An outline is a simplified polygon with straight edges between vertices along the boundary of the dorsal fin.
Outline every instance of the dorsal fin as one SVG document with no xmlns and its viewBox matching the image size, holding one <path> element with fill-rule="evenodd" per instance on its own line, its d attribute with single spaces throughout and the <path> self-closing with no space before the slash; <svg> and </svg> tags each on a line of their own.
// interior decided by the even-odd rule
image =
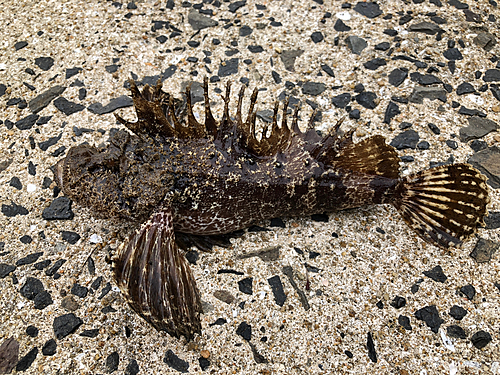
<svg viewBox="0 0 500 375">
<path fill-rule="evenodd" d="M 386 143 L 383 136 L 378 135 L 365 139 L 358 143 L 347 142 L 339 151 L 337 155 L 330 160 L 324 161 L 325 165 L 329 165 L 335 168 L 340 168 L 365 174 L 382 176 L 395 179 L 399 177 L 399 158 L 394 148 Z"/>
</svg>

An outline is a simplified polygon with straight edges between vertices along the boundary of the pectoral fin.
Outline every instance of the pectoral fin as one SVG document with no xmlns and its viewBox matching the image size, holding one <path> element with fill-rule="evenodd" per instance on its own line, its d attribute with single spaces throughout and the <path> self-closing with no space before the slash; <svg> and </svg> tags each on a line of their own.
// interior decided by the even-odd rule
<svg viewBox="0 0 500 375">
<path fill-rule="evenodd" d="M 183 335 L 189 340 L 197 333 L 201 332 L 200 314 L 202 310 L 200 297 L 195 280 L 188 263 L 184 256 L 179 250 L 175 242 L 171 211 L 168 209 L 154 214 L 129 238 L 128 242 L 121 245 L 114 261 L 114 272 L 116 281 L 133 309 L 158 330 L 164 330 L 176 337 Z"/>
</svg>

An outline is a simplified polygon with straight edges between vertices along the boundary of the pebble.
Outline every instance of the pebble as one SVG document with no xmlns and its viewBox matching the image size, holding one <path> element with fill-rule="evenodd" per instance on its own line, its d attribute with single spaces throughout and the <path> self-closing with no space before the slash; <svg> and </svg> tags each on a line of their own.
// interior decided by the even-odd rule
<svg viewBox="0 0 500 375">
<path fill-rule="evenodd" d="M 75 332 L 83 323 L 83 321 L 73 313 L 69 313 L 55 318 L 53 322 L 53 327 L 54 333 L 57 339 L 61 339 Z"/>
<path fill-rule="evenodd" d="M 98 102 L 91 104 L 87 109 L 91 112 L 100 115 L 111 113 L 118 109 L 125 108 L 133 106 L 133 102 L 131 98 L 127 95 L 123 95 L 116 98 L 110 100 L 108 104 L 104 106 Z"/>
<path fill-rule="evenodd" d="M 457 325 L 451 325 L 447 327 L 447 334 L 449 337 L 461 339 L 466 339 L 467 337 L 465 332 L 463 328 Z"/>
<path fill-rule="evenodd" d="M 251 340 L 252 331 L 252 327 L 246 321 L 242 321 L 244 322 L 241 322 L 236 331 L 236 335 L 237 334 L 243 338 L 244 340 L 249 341 Z"/>
<path fill-rule="evenodd" d="M 348 93 L 343 93 L 332 98 L 332 104 L 333 104 L 338 108 L 344 108 L 350 103 L 351 99 L 351 95 Z"/>
<path fill-rule="evenodd" d="M 360 55 L 363 50 L 368 46 L 367 42 L 362 38 L 355 36 L 348 36 L 345 40 L 346 43 L 351 52 L 355 54 Z"/>
<path fill-rule="evenodd" d="M 279 276 L 279 274 L 268 279 L 268 282 L 272 290 L 275 302 L 278 306 L 283 306 L 285 302 L 287 297 L 285 293 L 284 292 L 283 285 Z"/>
<path fill-rule="evenodd" d="M 118 352 L 115 351 L 108 355 L 108 357 L 106 359 L 106 369 L 107 373 L 112 373 L 118 370 L 119 362 L 119 356 Z"/>
<path fill-rule="evenodd" d="M 401 112 L 398 105 L 395 103 L 391 101 L 388 105 L 385 112 L 383 122 L 387 124 L 390 124 L 391 120 L 395 117 L 402 113 Z"/>
<path fill-rule="evenodd" d="M 22 206 L 17 204 L 11 201 L 11 205 L 7 205 L 3 204 L 1 210 L 4 215 L 8 217 L 14 217 L 18 215 L 26 215 L 29 213 L 27 209 Z"/>
<path fill-rule="evenodd" d="M 445 89 L 441 87 L 427 87 L 415 86 L 409 98 L 410 102 L 419 104 L 423 104 L 423 99 L 426 98 L 430 100 L 435 100 L 437 99 L 443 102 L 443 103 L 447 101 L 447 93 Z"/>
<path fill-rule="evenodd" d="M 45 356 L 51 356 L 55 354 L 57 350 L 57 344 L 55 340 L 53 339 L 51 339 L 47 341 L 42 348 L 42 354 Z"/>
<path fill-rule="evenodd" d="M 467 310 L 466 310 L 460 306 L 454 305 L 450 308 L 449 315 L 452 317 L 456 320 L 462 320 L 465 316 L 467 314 Z"/>
<path fill-rule="evenodd" d="M 54 59 L 50 57 L 40 57 L 35 59 L 35 65 L 36 65 L 41 69 L 44 71 L 47 71 L 51 69 L 54 64 Z"/>
<path fill-rule="evenodd" d="M 339 32 L 346 32 L 351 30 L 351 28 L 347 25 L 340 19 L 339 19 L 335 22 L 334 26 L 334 30 L 338 31 Z"/>
<path fill-rule="evenodd" d="M 408 69 L 406 68 L 397 68 L 393 70 L 392 70 L 390 74 L 389 75 L 388 80 L 390 84 L 396 87 L 400 86 L 408 76 Z"/>
<path fill-rule="evenodd" d="M 43 219 L 48 220 L 73 220 L 74 214 L 71 209 L 72 201 L 66 197 L 62 196 L 57 198 L 53 200 L 49 206 L 43 210 L 42 215 Z"/>
<path fill-rule="evenodd" d="M 437 282 L 443 283 L 447 280 L 447 276 L 444 273 L 442 267 L 439 265 L 428 271 L 424 271 L 423 274 L 428 277 Z"/>
<path fill-rule="evenodd" d="M 460 288 L 460 293 L 467 297 L 468 300 L 473 300 L 474 296 L 476 295 L 476 291 L 474 287 L 472 285 L 468 284 Z"/>
<path fill-rule="evenodd" d="M 457 95 L 462 95 L 476 92 L 476 91 L 472 85 L 473 84 L 467 83 L 469 82 L 464 82 L 457 87 L 456 91 Z"/>
<path fill-rule="evenodd" d="M 378 105 L 377 96 L 375 93 L 368 91 L 364 91 L 354 97 L 355 100 L 362 106 L 368 109 L 374 109 Z"/>
<path fill-rule="evenodd" d="M 471 341 L 474 346 L 478 349 L 481 349 L 488 345 L 492 340 L 492 339 L 491 335 L 487 332 L 482 330 L 477 332 L 471 337 Z"/>
<path fill-rule="evenodd" d="M 85 109 L 85 106 L 82 105 L 74 102 L 72 102 L 63 97 L 57 97 L 59 98 L 55 99 L 53 103 L 56 108 L 63 113 L 68 116 L 81 111 Z"/>
<path fill-rule="evenodd" d="M 406 304 L 406 300 L 405 298 L 400 296 L 396 296 L 390 303 L 390 305 L 396 309 L 399 309 L 405 306 Z"/>
<path fill-rule="evenodd" d="M 28 130 L 32 128 L 40 117 L 36 114 L 31 114 L 18 121 L 13 124 L 20 130 Z"/>
<path fill-rule="evenodd" d="M 369 358 L 372 362 L 377 363 L 377 355 L 375 346 L 371 332 L 368 332 L 367 337 L 367 342 L 368 356 Z"/>
<path fill-rule="evenodd" d="M 16 366 L 16 371 L 18 372 L 22 372 L 27 370 L 32 364 L 36 358 L 38 354 L 38 349 L 39 348 L 35 347 L 29 351 L 25 356 L 20 359 Z"/>
<path fill-rule="evenodd" d="M 471 140 L 481 138 L 493 131 L 495 131 L 500 128 L 497 123 L 489 119 L 476 116 L 468 117 L 468 126 L 460 128 L 459 132 L 460 140 L 463 142 L 467 142 Z"/>
<path fill-rule="evenodd" d="M 19 349 L 19 343 L 12 337 L 11 337 L 4 340 L 0 347 L 0 373 L 5 374 L 9 374 L 13 370 L 16 365 L 18 361 Z"/>
<path fill-rule="evenodd" d="M 294 66 L 296 59 L 301 56 L 304 52 L 304 51 L 299 49 L 297 50 L 283 50 L 280 55 L 280 59 L 281 59 L 284 65 L 286 70 L 293 72 L 295 71 Z"/>
<path fill-rule="evenodd" d="M 417 132 L 413 129 L 409 129 L 399 134 L 395 137 L 393 139 L 389 144 L 399 150 L 411 148 L 409 149 L 415 149 L 417 145 L 420 138 Z"/>
<path fill-rule="evenodd" d="M 68 295 L 61 300 L 61 307 L 67 310 L 72 312 L 77 310 L 80 306 L 76 300 L 72 295 Z"/>
<path fill-rule="evenodd" d="M 5 263 L 0 263 L 0 279 L 3 279 L 16 270 L 16 266 L 7 264 Z"/>
<path fill-rule="evenodd" d="M 493 146 L 488 148 L 481 151 L 477 152 L 470 157 L 468 161 L 472 165 L 477 168 L 488 177 L 488 184 L 492 187 L 496 189 L 500 188 L 500 172 L 498 169 L 498 165 L 500 165 L 500 150 L 497 146 Z"/>
<path fill-rule="evenodd" d="M 429 328 L 433 331 L 431 332 L 438 333 L 439 328 L 444 321 L 444 320 L 440 318 L 439 313 L 435 305 L 431 305 L 420 309 L 415 312 L 415 317 L 419 320 L 424 321 Z"/>
<path fill-rule="evenodd" d="M 251 277 L 249 277 L 238 281 L 238 286 L 240 291 L 243 293 L 251 295 L 253 294 L 253 278 Z"/>
<path fill-rule="evenodd" d="M 125 370 L 125 375 L 137 375 L 140 371 L 140 369 L 138 363 L 135 359 L 130 359 L 130 360 Z"/>
<path fill-rule="evenodd" d="M 173 351 L 169 349 L 167 351 L 163 360 L 163 362 L 173 369 L 182 373 L 187 373 L 189 368 L 189 363 L 179 358 Z"/>
<path fill-rule="evenodd" d="M 307 80 L 302 87 L 302 93 L 306 95 L 311 95 L 316 96 L 322 93 L 326 90 L 326 86 L 324 83 L 320 83 L 308 81 Z"/>
<path fill-rule="evenodd" d="M 399 315 L 398 319 L 398 323 L 406 330 L 411 331 L 412 329 L 409 317 L 403 315 Z"/>
<path fill-rule="evenodd" d="M 75 232 L 71 231 L 62 231 L 61 234 L 62 239 L 67 242 L 73 245 L 77 243 L 80 238 L 81 238 L 79 234 Z"/>
<path fill-rule="evenodd" d="M 371 19 L 375 18 L 382 14 L 380 7 L 377 3 L 371 2 L 359 2 L 354 6 L 354 11 L 355 11 L 364 16 Z"/>
</svg>

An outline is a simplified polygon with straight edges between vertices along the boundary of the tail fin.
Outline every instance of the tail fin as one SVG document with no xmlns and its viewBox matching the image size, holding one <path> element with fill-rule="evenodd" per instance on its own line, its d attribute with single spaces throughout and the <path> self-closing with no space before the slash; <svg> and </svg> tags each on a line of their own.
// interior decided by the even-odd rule
<svg viewBox="0 0 500 375">
<path fill-rule="evenodd" d="M 466 164 L 458 164 L 441 166 L 420 172 L 403 178 L 399 198 L 393 203 L 409 226 L 417 232 L 424 240 L 444 248 L 459 246 L 476 231 L 478 225 L 483 224 L 483 218 L 487 212 L 486 207 L 490 200 L 486 183 L 486 177 L 474 168 Z"/>
</svg>

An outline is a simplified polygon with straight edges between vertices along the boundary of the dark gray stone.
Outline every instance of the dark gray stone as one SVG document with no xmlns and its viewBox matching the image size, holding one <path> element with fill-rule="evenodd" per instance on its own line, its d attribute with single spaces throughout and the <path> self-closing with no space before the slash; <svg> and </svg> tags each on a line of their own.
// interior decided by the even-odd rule
<svg viewBox="0 0 500 375">
<path fill-rule="evenodd" d="M 327 64 L 322 64 L 321 67 L 321 69 L 331 77 L 334 78 L 335 76 L 334 72 L 333 71 L 330 66 L 326 65 Z"/>
<path fill-rule="evenodd" d="M 15 176 L 13 177 L 12 177 L 9 183 L 9 185 L 17 189 L 18 190 L 22 190 L 22 184 L 19 178 Z"/>
<path fill-rule="evenodd" d="M 337 20 L 334 25 L 334 30 L 338 31 L 339 32 L 343 32 L 350 31 L 351 29 L 350 27 L 345 24 L 342 20 L 338 19 Z"/>
<path fill-rule="evenodd" d="M 110 113 L 117 109 L 129 107 L 133 106 L 133 99 L 126 95 L 123 95 L 116 98 L 110 100 L 108 104 L 104 106 L 100 103 L 97 102 L 90 105 L 87 109 L 91 112 L 100 115 Z"/>
<path fill-rule="evenodd" d="M 287 297 L 285 293 L 284 292 L 283 285 L 279 276 L 279 274 L 268 279 L 268 282 L 272 289 L 275 301 L 278 306 L 283 306 L 285 302 Z"/>
<path fill-rule="evenodd" d="M 40 117 L 36 114 L 31 114 L 16 122 L 15 125 L 19 130 L 26 130 L 31 129 L 36 122 L 39 118 Z"/>
<path fill-rule="evenodd" d="M 423 274 L 428 277 L 437 282 L 443 283 L 447 280 L 447 276 L 444 273 L 442 267 L 438 265 L 428 271 L 424 271 Z"/>
<path fill-rule="evenodd" d="M 20 259 L 16 262 L 16 266 L 21 266 L 34 263 L 43 255 L 43 252 L 37 252 L 28 255 Z"/>
<path fill-rule="evenodd" d="M 429 328 L 433 331 L 431 332 L 438 333 L 439 328 L 444 321 L 444 320 L 440 318 L 439 313 L 435 305 L 431 305 L 420 309 L 415 312 L 415 317 L 419 320 L 424 321 Z"/>
<path fill-rule="evenodd" d="M 243 321 L 245 322 L 240 323 L 236 331 L 237 334 L 247 341 L 250 341 L 251 339 L 252 332 L 251 325 L 247 324 L 247 322 Z"/>
<path fill-rule="evenodd" d="M 33 113 L 37 113 L 50 104 L 51 101 L 62 94 L 65 91 L 66 87 L 60 86 L 55 86 L 40 94 L 29 102 L 28 106 Z"/>
<path fill-rule="evenodd" d="M 73 219 L 74 215 L 71 209 L 72 202 L 69 198 L 62 196 L 64 197 L 59 197 L 53 200 L 49 206 L 49 207 L 45 208 L 42 214 L 42 218 L 46 220 L 69 220 Z"/>
<path fill-rule="evenodd" d="M 251 295 L 253 294 L 253 278 L 251 277 L 249 277 L 238 281 L 238 286 L 240 291 L 243 293 Z"/>
<path fill-rule="evenodd" d="M 239 59 L 237 58 L 231 58 L 233 59 L 225 60 L 223 65 L 222 62 L 219 66 L 218 75 L 220 77 L 225 77 L 229 76 L 233 74 L 237 74 L 238 72 Z"/>
<path fill-rule="evenodd" d="M 54 59 L 50 57 L 40 57 L 35 59 L 35 65 L 36 65 L 41 69 L 45 71 L 47 71 L 52 67 L 54 63 Z"/>
<path fill-rule="evenodd" d="M 240 28 L 239 33 L 240 37 L 244 37 L 250 35 L 253 31 L 254 30 L 250 27 L 246 25 L 244 25 Z"/>
<path fill-rule="evenodd" d="M 352 53 L 360 55 L 363 50 L 368 46 L 367 42 L 362 38 L 355 36 L 348 36 L 345 40 L 346 43 L 348 47 L 351 51 Z"/>
<path fill-rule="evenodd" d="M 63 240 L 71 244 L 76 244 L 81 237 L 80 236 L 78 233 L 70 231 L 63 231 L 61 232 L 62 238 Z"/>
<path fill-rule="evenodd" d="M 383 122 L 387 124 L 390 124 L 391 120 L 395 117 L 401 113 L 401 112 L 398 105 L 395 103 L 391 101 L 388 105 L 385 112 Z"/>
<path fill-rule="evenodd" d="M 387 61 L 385 59 L 381 58 L 375 58 L 373 59 L 368 61 L 363 64 L 363 66 L 367 69 L 371 70 L 375 70 L 382 66 L 383 66 L 387 65 Z"/>
<path fill-rule="evenodd" d="M 189 363 L 179 358 L 173 351 L 169 349 L 166 353 L 163 362 L 173 369 L 182 373 L 187 373 L 189 368 Z"/>
<path fill-rule="evenodd" d="M 13 217 L 17 215 L 26 215 L 29 213 L 27 209 L 20 205 L 18 205 L 11 201 L 11 205 L 7 205 L 3 204 L 1 210 L 4 215 L 8 217 Z"/>
<path fill-rule="evenodd" d="M 481 138 L 493 131 L 497 130 L 499 127 L 497 123 L 491 120 L 484 118 L 475 116 L 468 118 L 469 126 L 460 128 L 459 132 L 460 136 L 460 140 L 463 142 L 467 142 L 473 139 Z"/>
<path fill-rule="evenodd" d="M 486 117 L 486 113 L 483 112 L 477 109 L 470 109 L 463 106 L 461 106 L 458 112 L 460 114 L 468 116 Z"/>
<path fill-rule="evenodd" d="M 37 279 L 32 277 L 28 277 L 26 280 L 25 284 L 21 287 L 20 291 L 21 295 L 29 300 L 34 300 L 36 296 L 40 293 L 44 291 L 44 287 L 41 281 Z"/>
<path fill-rule="evenodd" d="M 368 356 L 371 361 L 375 363 L 377 362 L 377 357 L 375 345 L 373 339 L 371 332 L 368 332 L 367 337 L 367 342 Z"/>
<path fill-rule="evenodd" d="M 296 58 L 301 56 L 304 52 L 303 50 L 284 50 L 280 55 L 280 57 L 284 65 L 286 70 L 293 72 L 295 71 L 294 66 Z"/>
<path fill-rule="evenodd" d="M 38 353 L 38 349 L 39 348 L 35 347 L 29 351 L 24 357 L 22 357 L 16 365 L 16 371 L 18 372 L 22 372 L 27 370 L 32 364 L 36 358 Z"/>
<path fill-rule="evenodd" d="M 354 97 L 354 98 L 358 103 L 359 104 L 365 108 L 370 109 L 375 109 L 378 104 L 375 100 L 377 99 L 377 95 L 375 93 L 368 91 L 364 91 L 359 94 Z"/>
<path fill-rule="evenodd" d="M 45 356 L 51 356 L 55 354 L 57 350 L 57 344 L 55 340 L 53 339 L 51 339 L 47 341 L 42 348 L 42 354 Z"/>
<path fill-rule="evenodd" d="M 439 84 L 443 82 L 437 77 L 431 74 L 427 74 L 423 75 L 419 72 L 415 72 L 410 74 L 411 80 L 418 83 L 419 84 L 425 86 L 433 85 L 434 84 Z"/>
<path fill-rule="evenodd" d="M 68 116 L 75 113 L 82 111 L 86 107 L 82 105 L 77 103 L 72 102 L 63 97 L 60 97 L 55 100 L 54 101 L 54 106 L 63 113 Z"/>
<path fill-rule="evenodd" d="M 476 294 L 476 290 L 475 289 L 471 284 L 468 284 L 460 288 L 460 293 L 464 295 L 468 300 L 472 300 Z"/>
<path fill-rule="evenodd" d="M 390 145 L 394 147 L 399 150 L 410 148 L 415 149 L 417 145 L 419 140 L 419 136 L 417 132 L 413 129 L 409 129 L 399 134 L 391 141 Z"/>
<path fill-rule="evenodd" d="M 246 5 L 246 0 L 239 0 L 241 1 L 236 1 L 229 4 L 228 8 L 230 12 L 234 13 L 240 8 Z"/>
<path fill-rule="evenodd" d="M 495 229 L 500 228 L 500 211 L 489 211 L 488 216 L 485 217 L 484 220 L 486 227 L 486 229 Z"/>
<path fill-rule="evenodd" d="M 41 310 L 50 305 L 54 302 L 53 301 L 49 293 L 50 292 L 48 292 L 44 290 L 37 294 L 33 300 L 34 302 L 34 308 L 37 309 Z"/>
<path fill-rule="evenodd" d="M 492 339 L 491 335 L 487 332 L 481 330 L 477 332 L 471 337 L 471 341 L 474 346 L 478 349 L 481 349 L 488 345 L 492 340 Z"/>
<path fill-rule="evenodd" d="M 455 305 L 450 308 L 450 310 L 449 315 L 455 319 L 456 320 L 462 320 L 465 316 L 467 314 L 467 310 L 459 306 Z"/>
<path fill-rule="evenodd" d="M 423 104 L 423 99 L 426 98 L 430 100 L 435 100 L 437 99 L 443 101 L 441 102 L 446 102 L 447 98 L 447 93 L 445 89 L 441 87 L 426 87 L 416 86 L 410 96 L 409 101 L 413 103 Z"/>
<path fill-rule="evenodd" d="M 380 7 L 377 3 L 371 2 L 359 2 L 355 5 L 354 10 L 362 15 L 367 17 L 371 19 L 375 18 L 382 14 Z"/>
<path fill-rule="evenodd" d="M 451 325 L 447 327 L 447 336 L 452 337 L 450 338 L 464 339 L 467 337 L 465 332 L 462 327 L 461 327 L 457 325 Z"/>
<path fill-rule="evenodd" d="M 457 87 L 456 91 L 457 95 L 462 95 L 476 92 L 475 88 L 470 83 L 466 82 L 464 82 Z"/>
<path fill-rule="evenodd" d="M 57 339 L 61 339 L 75 332 L 84 322 L 73 313 L 69 313 L 55 318 L 53 322 L 53 327 L 54 333 Z"/>
<path fill-rule="evenodd" d="M 78 284 L 74 284 L 71 289 L 71 293 L 81 298 L 85 298 L 87 296 L 88 292 L 88 288 L 84 286 L 82 286 Z"/>
<path fill-rule="evenodd" d="M 111 373 L 115 372 L 118 368 L 119 364 L 119 356 L 118 352 L 113 352 L 107 357 L 106 362 L 106 369 L 107 373 Z"/>
<path fill-rule="evenodd" d="M 15 271 L 16 267 L 17 266 L 7 264 L 5 263 L 0 263 L 0 279 L 2 279 L 8 276 L 11 272 Z"/>
<path fill-rule="evenodd" d="M 139 373 L 140 369 L 138 363 L 135 359 L 131 359 L 128 364 L 125 370 L 125 375 L 136 375 Z M 203 367 L 202 370 L 204 370 Z M 200 365 L 201 367 L 201 362 Z"/>
<path fill-rule="evenodd" d="M 500 164 L 500 150 L 497 146 L 493 146 L 478 152 L 474 154 L 469 158 L 468 162 L 478 169 L 484 174 L 488 177 L 488 184 L 492 187 L 496 189 L 500 188 L 500 171 L 498 167 Z"/>
<path fill-rule="evenodd" d="M 326 88 L 325 84 L 321 83 L 313 82 L 308 81 L 307 83 L 306 81 L 302 87 L 302 93 L 306 95 L 311 95 L 316 96 L 322 93 L 326 90 Z"/>
<path fill-rule="evenodd" d="M 210 27 L 217 26 L 218 22 L 206 16 L 200 14 L 197 10 L 193 9 L 191 9 L 188 15 L 188 22 L 195 31 Z"/>
<path fill-rule="evenodd" d="M 332 98 L 332 104 L 333 104 L 338 108 L 345 108 L 349 103 L 351 101 L 351 97 L 350 93 L 343 93 L 339 95 Z"/>
<path fill-rule="evenodd" d="M 462 54 L 460 52 L 457 48 L 449 48 L 449 49 L 443 52 L 444 57 L 452 61 L 458 60 L 462 60 L 463 58 Z"/>
<path fill-rule="evenodd" d="M 411 331 L 412 329 L 411 323 L 410 322 L 410 318 L 406 316 L 402 315 L 401 314 L 398 318 L 398 323 L 406 330 Z"/>
<path fill-rule="evenodd" d="M 469 255 L 478 263 L 486 263 L 491 260 L 493 256 L 500 246 L 498 242 L 493 241 L 482 238 L 479 238 L 473 250 Z"/>
<path fill-rule="evenodd" d="M 415 24 L 409 26 L 408 31 L 413 32 L 419 32 L 424 33 L 428 35 L 434 35 L 438 33 L 444 31 L 436 24 L 431 22 L 427 22 L 426 21 Z"/>
</svg>

